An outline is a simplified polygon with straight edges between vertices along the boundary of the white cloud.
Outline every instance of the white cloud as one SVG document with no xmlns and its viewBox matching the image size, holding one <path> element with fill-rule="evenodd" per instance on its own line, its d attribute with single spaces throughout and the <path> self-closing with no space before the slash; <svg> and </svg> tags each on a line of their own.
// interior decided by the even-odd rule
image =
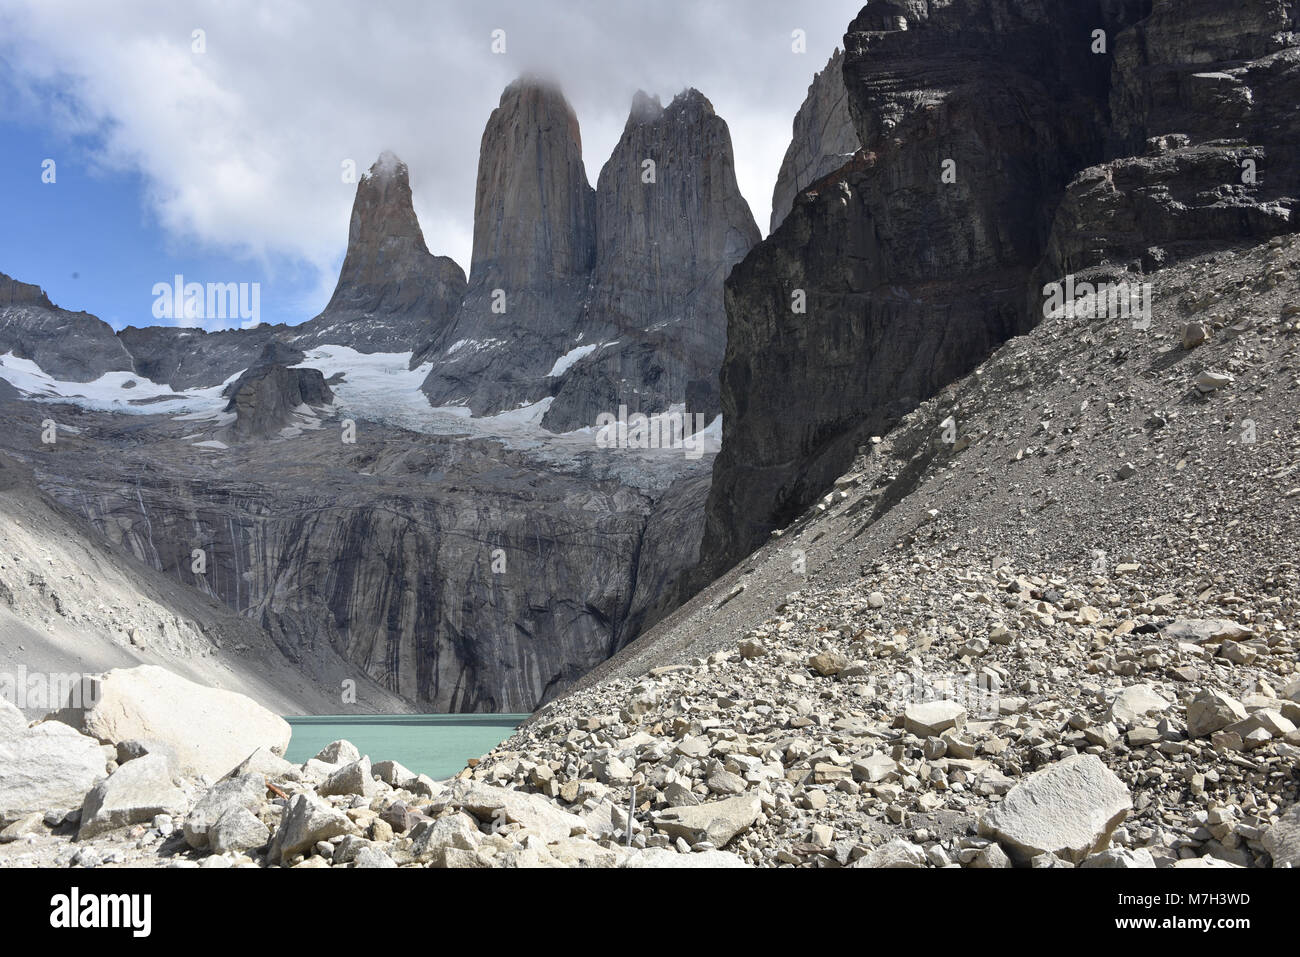
<svg viewBox="0 0 1300 957">
<path fill-rule="evenodd" d="M 633 93 L 640 87 L 667 99 L 689 85 L 704 92 L 731 127 L 740 185 L 761 228 L 766 228 L 771 193 L 793 119 L 814 72 L 821 69 L 862 0 L 825 0 L 801 9 L 781 0 L 658 0 L 652 3 L 594 0 L 359 3 L 228 0 L 167 4 L 130 0 L 8 0 L 0 19 L 0 53 L 37 98 L 47 123 L 68 135 L 99 130 L 97 163 L 144 174 L 153 211 L 173 240 L 268 262 L 287 256 L 318 269 L 323 304 L 342 256 L 354 186 L 343 182 L 340 165 L 348 158 L 364 171 L 383 149 L 393 149 L 410 167 L 417 211 L 430 249 L 469 266 L 477 154 L 484 125 L 504 86 L 518 74 L 538 69 L 560 80 L 582 123 L 588 179 L 594 184 L 623 127 Z M 791 30 L 807 30 L 808 54 L 791 53 Z M 491 54 L 491 32 L 506 30 L 507 55 Z M 192 52 L 191 33 L 205 30 L 206 53 Z"/>
</svg>

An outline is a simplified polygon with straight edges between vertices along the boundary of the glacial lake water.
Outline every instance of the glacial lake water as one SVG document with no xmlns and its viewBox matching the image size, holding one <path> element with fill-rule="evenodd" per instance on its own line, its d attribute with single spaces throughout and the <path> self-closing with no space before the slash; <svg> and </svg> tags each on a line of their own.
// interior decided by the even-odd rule
<svg viewBox="0 0 1300 957">
<path fill-rule="evenodd" d="M 436 780 L 452 777 L 464 768 L 468 759 L 480 757 L 510 736 L 515 728 L 527 718 L 527 714 L 432 714 L 410 715 L 284 716 L 293 729 L 286 755 L 287 760 L 299 764 L 313 757 L 325 746 L 335 740 L 347 739 L 374 762 L 394 759 L 415 773 L 423 773 Z"/>
</svg>

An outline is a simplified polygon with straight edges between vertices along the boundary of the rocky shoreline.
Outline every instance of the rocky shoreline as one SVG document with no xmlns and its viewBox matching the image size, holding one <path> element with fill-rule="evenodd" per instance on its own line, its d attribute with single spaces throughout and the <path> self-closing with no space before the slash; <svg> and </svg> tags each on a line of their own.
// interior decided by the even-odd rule
<svg viewBox="0 0 1300 957">
<path fill-rule="evenodd" d="M 15 707 L 1 702 L 0 866 L 89 867 L 973 867 L 1287 867 L 1300 865 L 1300 810 L 1293 767 L 1300 752 L 1300 680 L 1274 677 L 1293 652 L 1288 638 L 1223 618 L 1172 618 L 1168 595 L 1120 611 L 1114 598 L 1045 577 L 934 568 L 890 570 L 891 593 L 846 589 L 792 596 L 768 628 L 747 634 L 734 649 L 574 695 L 547 709 L 505 744 L 449 781 L 438 782 L 389 760 L 375 762 L 340 740 L 299 766 L 283 759 L 288 725 L 240 695 L 205 689 L 151 666 L 95 678 L 96 704 L 29 725 Z M 1067 635 L 1086 627 L 1104 638 L 1049 644 L 1019 629 L 993 624 L 980 636 L 918 640 L 901 629 L 876 639 L 893 606 L 926 574 L 947 579 L 993 620 L 1013 609 Z M 986 682 L 975 686 L 935 677 L 949 657 L 976 663 Z M 1100 658 L 1140 681 L 1119 685 L 1081 664 Z M 896 681 L 898 657 L 911 654 L 919 666 L 912 685 Z M 223 772 L 233 752 L 260 740 L 247 756 Z"/>
</svg>

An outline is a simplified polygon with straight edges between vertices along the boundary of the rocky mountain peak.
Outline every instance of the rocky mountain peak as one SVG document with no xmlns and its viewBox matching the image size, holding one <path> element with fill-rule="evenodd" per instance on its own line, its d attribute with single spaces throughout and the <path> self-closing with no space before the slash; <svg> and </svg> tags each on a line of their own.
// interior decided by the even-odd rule
<svg viewBox="0 0 1300 957">
<path fill-rule="evenodd" d="M 408 167 L 393 152 L 385 151 L 359 181 L 350 222 L 347 252 L 333 296 L 321 316 L 301 327 L 301 345 L 308 346 L 326 341 L 345 342 L 363 351 L 409 351 L 430 340 L 445 326 L 463 298 L 466 284 L 463 270 L 450 258 L 430 254 L 414 210 Z"/>
<path fill-rule="evenodd" d="M 647 122 L 652 122 L 664 112 L 659 96 L 649 94 L 639 89 L 634 96 L 627 126 L 638 125 Z"/>
<path fill-rule="evenodd" d="M 644 92 L 635 95 L 625 130 L 599 177 L 596 204 L 596 264 L 585 314 L 582 342 L 619 342 L 583 358 L 570 369 L 543 424 L 558 431 L 589 425 L 600 412 L 626 404 L 635 411 L 659 411 L 688 400 L 688 395 L 716 396 L 716 377 L 727 337 L 721 286 L 729 270 L 762 238 L 737 184 L 730 131 L 703 93 L 690 88 L 676 96 L 666 109 Z M 690 411 L 710 415 L 716 412 L 716 401 L 709 397 Z"/>
<path fill-rule="evenodd" d="M 28 305 L 35 305 L 45 309 L 53 309 L 54 307 L 40 286 L 19 281 L 3 273 L 0 273 L 0 307 Z"/>
<path fill-rule="evenodd" d="M 594 252 L 594 194 L 586 178 L 578 119 L 556 84 L 527 75 L 509 84 L 489 119 L 482 138 L 476 194 L 471 281 L 477 284 L 490 278 L 501 287 L 580 275 L 590 270 Z"/>
<path fill-rule="evenodd" d="M 230 398 L 225 411 L 235 413 L 236 419 L 226 432 L 229 437 L 237 440 L 273 438 L 296 426 L 315 425 L 316 410 L 333 402 L 333 394 L 319 369 L 290 367 L 277 362 L 270 362 L 248 370 L 228 391 Z"/>
</svg>

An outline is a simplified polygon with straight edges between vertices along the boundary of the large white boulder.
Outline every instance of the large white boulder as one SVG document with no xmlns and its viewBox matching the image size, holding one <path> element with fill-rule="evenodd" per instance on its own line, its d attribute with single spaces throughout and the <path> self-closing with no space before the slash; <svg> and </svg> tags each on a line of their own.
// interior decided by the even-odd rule
<svg viewBox="0 0 1300 957">
<path fill-rule="evenodd" d="M 1039 854 L 1049 853 L 1078 864 L 1108 844 L 1111 834 L 1132 808 L 1131 796 L 1123 782 L 1095 755 L 1073 755 L 1036 772 L 1010 790 L 1002 802 L 985 815 L 981 823 L 981 830 L 1001 843 L 1014 860 L 1025 863 Z"/>
<path fill-rule="evenodd" d="M 177 772 L 219 779 L 261 746 L 281 756 L 287 747 L 292 730 L 285 720 L 240 693 L 202 686 L 154 665 L 115 670 L 87 678 L 81 690 L 83 708 L 71 704 L 55 716 L 97 740 L 114 745 L 127 741 L 156 742 L 175 759 Z"/>
<path fill-rule="evenodd" d="M 31 728 L 13 726 L 12 722 L 0 731 L 0 819 L 14 820 L 30 813 L 79 808 L 90 789 L 106 775 L 106 761 L 100 743 L 59 722 L 43 722 Z"/>
<path fill-rule="evenodd" d="M 481 822 L 499 825 L 517 823 L 533 831 L 547 843 L 564 840 L 576 833 L 582 833 L 585 828 L 582 818 L 563 810 L 540 795 L 510 790 L 474 781 L 464 792 L 456 797 L 456 803 Z"/>
<path fill-rule="evenodd" d="M 673 838 L 681 838 L 692 844 L 707 841 L 719 848 L 725 847 L 733 838 L 756 823 L 762 815 L 761 799 L 756 794 L 739 796 L 725 800 L 706 803 L 691 807 L 678 807 L 663 811 L 654 823 L 655 828 Z"/>
</svg>

